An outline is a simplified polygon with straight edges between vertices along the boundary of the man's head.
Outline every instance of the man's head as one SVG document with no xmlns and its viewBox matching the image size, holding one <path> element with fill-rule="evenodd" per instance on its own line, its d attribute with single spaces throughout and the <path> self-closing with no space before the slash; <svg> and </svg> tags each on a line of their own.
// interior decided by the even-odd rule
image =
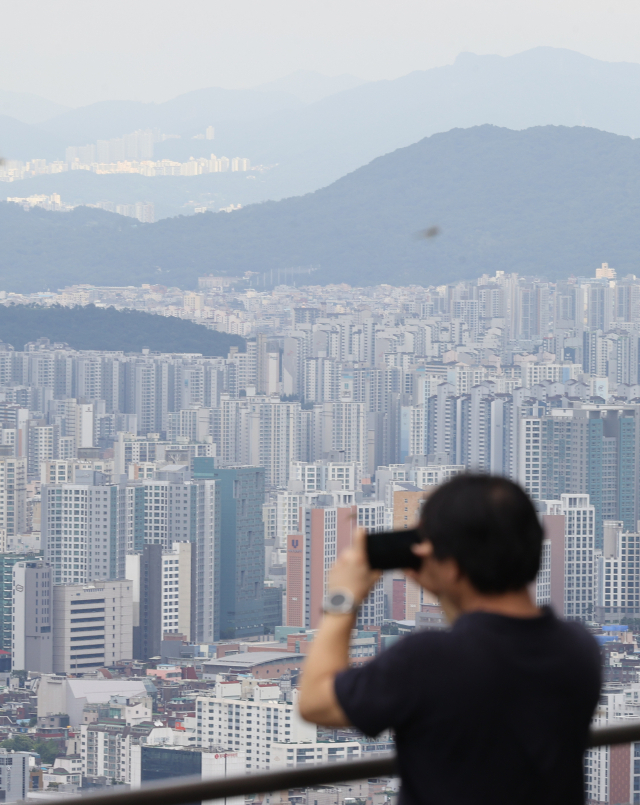
<svg viewBox="0 0 640 805">
<path fill-rule="evenodd" d="M 485 475 L 465 474 L 457 477 L 436 489 L 427 499 L 423 507 L 419 530 L 427 545 L 416 547 L 416 553 L 433 557 L 434 561 L 425 563 L 421 575 L 427 588 L 438 594 L 444 593 L 450 584 L 456 584 L 461 578 L 480 594 L 497 595 L 522 589 L 535 579 L 539 567 L 543 535 L 542 528 L 531 500 L 519 486 L 504 478 Z M 429 545 L 428 553 L 422 552 Z"/>
</svg>

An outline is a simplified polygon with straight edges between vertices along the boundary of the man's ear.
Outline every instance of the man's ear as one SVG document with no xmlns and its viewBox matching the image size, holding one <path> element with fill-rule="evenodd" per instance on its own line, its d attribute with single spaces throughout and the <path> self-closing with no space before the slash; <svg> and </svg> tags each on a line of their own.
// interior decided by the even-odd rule
<svg viewBox="0 0 640 805">
<path fill-rule="evenodd" d="M 448 559 L 442 561 L 442 564 L 447 568 L 446 572 L 447 572 L 451 581 L 456 583 L 462 581 L 467 578 L 466 574 L 462 570 L 457 560 L 450 556 Z"/>
<path fill-rule="evenodd" d="M 411 550 L 415 555 L 420 557 L 424 559 L 432 556 L 434 552 L 433 545 L 429 540 L 427 540 L 411 545 Z"/>
</svg>

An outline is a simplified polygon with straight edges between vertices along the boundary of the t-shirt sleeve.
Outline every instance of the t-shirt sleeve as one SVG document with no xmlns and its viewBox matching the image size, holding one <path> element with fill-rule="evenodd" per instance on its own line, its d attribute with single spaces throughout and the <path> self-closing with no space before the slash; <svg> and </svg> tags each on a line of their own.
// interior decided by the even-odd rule
<svg viewBox="0 0 640 805">
<path fill-rule="evenodd" d="M 348 669 L 338 674 L 335 679 L 335 693 L 340 704 L 352 725 L 372 737 L 389 728 L 397 728 L 403 725 L 415 710 L 415 696 L 407 695 L 413 685 L 409 680 L 417 660 L 423 663 L 424 659 L 417 656 L 415 640 L 408 636 L 361 667 Z"/>
</svg>

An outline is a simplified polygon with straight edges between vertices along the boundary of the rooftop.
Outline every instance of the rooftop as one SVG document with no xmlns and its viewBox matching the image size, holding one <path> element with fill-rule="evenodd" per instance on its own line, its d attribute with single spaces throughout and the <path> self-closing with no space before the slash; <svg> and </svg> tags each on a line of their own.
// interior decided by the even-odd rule
<svg viewBox="0 0 640 805">
<path fill-rule="evenodd" d="M 216 667 L 224 668 L 222 667 L 234 666 L 240 668 L 250 669 L 253 667 L 279 661 L 288 662 L 292 660 L 297 660 L 301 662 L 305 659 L 305 655 L 283 651 L 279 652 L 261 652 L 244 652 L 227 656 L 217 659 L 208 660 L 203 663 L 207 668 Z"/>
</svg>

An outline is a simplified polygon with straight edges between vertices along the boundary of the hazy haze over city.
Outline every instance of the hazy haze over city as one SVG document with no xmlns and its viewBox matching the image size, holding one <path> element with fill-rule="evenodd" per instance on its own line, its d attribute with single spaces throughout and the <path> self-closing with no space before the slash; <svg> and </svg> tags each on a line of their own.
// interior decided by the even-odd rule
<svg viewBox="0 0 640 805">
<path fill-rule="evenodd" d="M 392 805 L 543 802 L 640 805 L 640 37 L 640 0 L 234 0 L 14 0 L 0 4 L 0 741 L 0 804 L 43 803 L 121 787 L 110 805 L 140 805 L 138 787 L 172 778 L 200 779 L 212 787 L 179 790 L 182 801 L 251 805 Z M 565 762 L 554 747 L 572 742 L 570 774 L 577 795 L 567 797 L 555 771 Z M 582 627 L 588 663 L 552 659 L 556 647 L 572 648 Z M 333 564 L 348 546 L 359 580 L 353 589 Z M 404 797 L 413 766 L 431 789 L 423 798 Z M 328 710 L 305 706 L 305 687 L 329 694 Z M 593 701 L 582 717 L 572 701 L 589 689 Z M 466 517 L 445 528 L 433 507 Z M 327 657 L 327 669 L 313 681 L 314 655 Z M 425 534 L 434 552 L 409 552 Z M 471 768 L 446 772 L 445 755 Z M 403 651 L 424 644 L 424 664 Z M 176 803 L 176 795 L 162 790 L 156 803 Z M 286 772 L 265 782 L 253 772 Z M 454 505 L 434 502 L 455 490 Z M 467 624 L 446 634 L 461 613 Z M 532 506 L 504 478 L 524 488 Z"/>
<path fill-rule="evenodd" d="M 571 49 L 602 60 L 640 62 L 640 6 L 630 0 L 516 3 L 505 0 L 451 0 L 444 2 L 359 0 L 314 2 L 239 0 L 233 3 L 165 0 L 114 0 L 107 4 L 90 0 L 61 0 L 55 3 L 28 0 L 18 3 L 3 3 L 1 23 L 5 34 L 0 58 L 0 89 L 36 93 L 64 105 L 77 106 L 114 98 L 161 102 L 189 90 L 213 86 L 232 88 L 253 87 L 304 68 L 332 76 L 348 73 L 366 80 L 393 79 L 410 72 L 452 63 L 461 51 L 507 56 L 540 45 Z"/>
</svg>

